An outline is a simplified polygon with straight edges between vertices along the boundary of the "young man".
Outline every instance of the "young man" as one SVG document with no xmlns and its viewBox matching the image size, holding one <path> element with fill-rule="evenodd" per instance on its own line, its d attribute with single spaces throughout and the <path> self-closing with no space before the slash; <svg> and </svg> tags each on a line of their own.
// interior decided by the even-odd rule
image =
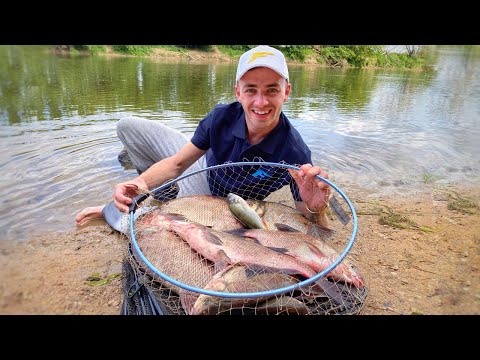
<svg viewBox="0 0 480 360">
<path fill-rule="evenodd" d="M 191 140 L 187 139 L 184 135 L 159 123 L 135 117 L 122 118 L 117 125 L 117 133 L 139 174 L 135 179 L 114 185 L 113 202 L 104 207 L 93 207 L 82 210 L 76 217 L 76 225 L 82 225 L 91 219 L 104 217 L 111 226 L 119 230 L 120 219 L 128 210 L 134 196 L 147 190 L 155 188 L 170 180 L 179 176 L 187 169 L 194 171 L 202 168 L 227 162 L 250 161 L 260 158 L 264 161 L 277 163 L 282 162 L 294 165 L 301 165 L 299 171 L 289 171 L 295 182 L 291 187 L 298 209 L 306 216 L 320 225 L 327 226 L 326 209 L 328 205 L 329 186 L 314 176 L 319 175 L 327 179 L 329 175 L 319 167 L 311 165 L 311 151 L 283 113 L 282 108 L 291 91 L 288 70 L 284 55 L 277 49 L 267 46 L 258 46 L 246 52 L 240 57 L 237 69 L 235 90 L 237 101 L 227 105 L 218 105 L 200 122 Z M 192 182 L 183 187 L 179 196 L 202 194 L 227 195 L 214 193 L 205 177 L 204 181 Z M 224 192 L 237 192 L 243 185 L 236 183 Z"/>
</svg>

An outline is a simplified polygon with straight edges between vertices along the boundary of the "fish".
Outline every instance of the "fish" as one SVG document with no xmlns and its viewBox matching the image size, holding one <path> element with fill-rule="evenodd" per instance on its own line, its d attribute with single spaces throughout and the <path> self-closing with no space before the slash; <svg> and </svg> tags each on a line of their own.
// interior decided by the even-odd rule
<svg viewBox="0 0 480 360">
<path fill-rule="evenodd" d="M 306 315 L 310 314 L 310 310 L 306 303 L 302 301 L 287 295 L 282 295 L 274 297 L 268 299 L 264 302 L 257 305 L 255 309 L 255 314 L 276 315 Z"/>
<path fill-rule="evenodd" d="M 227 232 L 232 234 L 254 239 L 257 243 L 276 251 L 293 257 L 307 265 L 318 273 L 324 270 L 334 262 L 339 255 L 335 252 L 336 256 L 328 256 L 313 244 L 318 242 L 318 240 L 309 235 L 294 230 L 290 231 L 279 231 L 263 229 L 236 229 Z M 359 274 L 341 262 L 331 271 L 325 276 L 344 282 L 353 284 L 358 287 L 362 287 L 364 284 L 363 280 Z M 331 249 L 330 254 L 335 250 Z M 325 245 L 324 248 L 329 245 Z"/>
<path fill-rule="evenodd" d="M 154 267 L 164 274 L 184 284 L 200 288 L 204 288 L 216 273 L 213 264 L 208 261 L 192 250 L 190 246 L 173 232 L 168 229 L 168 223 L 160 225 L 144 224 L 140 221 L 135 228 L 135 237 L 139 247 L 144 255 Z M 185 291 L 182 288 L 162 279 L 161 284 L 173 290 L 180 295 Z"/>
<path fill-rule="evenodd" d="M 244 225 L 249 228 L 258 229 L 265 229 L 266 227 L 262 219 L 257 212 L 241 197 L 232 193 L 227 194 L 227 199 L 229 204 L 229 208 L 233 215 Z"/>
<path fill-rule="evenodd" d="M 276 202 L 249 199 L 245 201 L 260 217 L 266 229 L 278 229 L 278 224 L 286 225 L 299 231 L 306 234 L 321 238 L 323 240 L 329 240 L 334 234 L 334 230 L 327 227 L 316 224 L 307 218 L 298 210 L 289 206 Z"/>
<path fill-rule="evenodd" d="M 242 237 L 224 232 L 211 229 L 198 223 L 183 221 L 173 217 L 169 227 L 188 243 L 193 249 L 206 258 L 216 263 L 224 263 L 223 269 L 228 264 L 239 264 L 250 265 L 259 268 L 268 268 L 275 269 L 288 274 L 300 274 L 308 278 L 316 274 L 313 270 L 290 256 L 284 255 L 268 248 L 250 241 L 245 241 Z M 171 214 L 162 214 L 168 218 Z"/>
<path fill-rule="evenodd" d="M 246 266 L 236 265 L 231 265 L 221 272 L 217 273 L 205 287 L 206 290 L 231 293 L 235 292 L 240 293 L 258 292 L 285 287 L 297 283 L 299 280 L 289 275 L 270 271 L 255 271 Z M 230 313 L 235 310 L 240 310 L 249 305 L 255 304 L 263 301 L 266 297 L 248 298 L 233 298 L 219 297 L 201 294 L 197 299 L 190 311 L 190 315 L 214 315 L 224 313 Z"/>
<path fill-rule="evenodd" d="M 191 221 L 198 223 L 216 230 L 227 230 L 239 228 L 244 228 L 244 225 L 236 219 L 229 209 L 228 203 L 226 198 L 212 195 L 197 195 L 193 196 L 189 196 L 173 199 L 158 206 L 159 210 L 163 213 L 172 213 L 181 215 Z"/>
<path fill-rule="evenodd" d="M 305 237 L 301 236 L 304 241 L 310 242 L 323 253 L 333 261 L 334 261 L 340 256 L 338 252 L 333 248 L 325 241 L 323 239 L 316 236 L 309 236 Z M 354 284 L 358 287 L 361 287 L 366 283 L 360 273 L 355 270 L 355 268 L 348 259 L 344 258 L 341 263 L 346 266 L 351 274 L 356 280 L 352 279 Z M 296 233 L 296 229 L 284 224 L 276 224 L 277 228 L 281 231 L 292 232 Z"/>
<path fill-rule="evenodd" d="M 196 251 L 207 259 L 216 263 L 218 268 L 224 268 L 229 264 L 239 264 L 248 265 L 260 269 L 266 268 L 271 269 L 288 274 L 298 274 L 308 278 L 315 276 L 316 272 L 307 265 L 288 255 L 283 254 L 251 241 L 244 241 L 245 238 L 225 232 L 211 229 L 197 223 L 182 221 L 171 214 L 163 214 L 164 217 L 171 218 L 170 228 L 186 241 Z M 314 282 L 338 304 L 343 306 L 346 301 L 336 287 L 331 286 L 326 279 L 322 278 Z"/>
</svg>

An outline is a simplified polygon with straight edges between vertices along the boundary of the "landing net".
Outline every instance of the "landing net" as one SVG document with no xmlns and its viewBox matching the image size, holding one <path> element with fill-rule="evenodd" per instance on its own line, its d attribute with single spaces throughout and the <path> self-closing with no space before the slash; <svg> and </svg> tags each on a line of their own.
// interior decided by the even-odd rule
<svg viewBox="0 0 480 360">
<path fill-rule="evenodd" d="M 145 194 L 136 197 L 130 213 L 128 260 L 135 275 L 130 278 L 140 278 L 162 306 L 163 313 L 196 315 L 217 314 L 290 314 L 311 315 L 334 314 L 359 314 L 364 307 L 368 292 L 367 284 L 359 269 L 348 255 L 354 244 L 357 232 L 357 217 L 352 203 L 338 186 L 320 176 L 316 177 L 330 186 L 330 206 L 327 211 L 328 226 L 318 226 L 301 214 L 294 204 L 302 199 L 289 170 L 295 171 L 300 168 L 289 164 L 260 162 L 240 162 L 214 166 L 180 176 Z M 232 213 L 226 196 L 231 193 L 238 195 L 259 215 L 265 229 L 250 229 Z"/>
</svg>

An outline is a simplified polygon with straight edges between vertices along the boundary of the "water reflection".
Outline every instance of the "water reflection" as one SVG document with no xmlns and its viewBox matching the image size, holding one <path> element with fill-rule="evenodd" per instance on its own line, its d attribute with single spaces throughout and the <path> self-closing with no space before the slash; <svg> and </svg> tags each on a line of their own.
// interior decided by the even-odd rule
<svg viewBox="0 0 480 360">
<path fill-rule="evenodd" d="M 159 121 L 180 130 L 190 136 L 200 120 L 218 103 L 226 103 L 234 100 L 235 63 L 164 62 L 149 58 L 93 56 L 54 56 L 46 46 L 1 46 L 0 51 L 0 165 L 2 169 L 0 176 L 0 239 L 21 239 L 35 232 L 72 229 L 74 213 L 86 206 L 97 205 L 110 201 L 113 184 L 134 176 L 135 170 L 125 170 L 116 160 L 122 146 L 116 135 L 116 122 L 125 115 L 136 115 Z M 478 182 L 480 165 L 478 145 L 480 109 L 480 47 L 431 47 L 431 70 L 416 72 L 387 70 L 337 69 L 290 65 L 292 92 L 284 110 L 311 148 L 314 162 L 327 169 L 332 179 L 346 191 L 358 187 L 394 195 L 422 185 L 423 173 L 435 175 L 438 182 Z"/>
</svg>

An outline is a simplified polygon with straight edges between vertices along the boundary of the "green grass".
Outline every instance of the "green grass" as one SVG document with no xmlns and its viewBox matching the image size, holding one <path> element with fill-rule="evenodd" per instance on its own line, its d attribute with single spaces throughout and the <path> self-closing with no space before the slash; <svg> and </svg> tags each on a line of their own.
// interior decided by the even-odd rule
<svg viewBox="0 0 480 360">
<path fill-rule="evenodd" d="M 454 211 L 458 211 L 465 214 L 475 214 L 478 207 L 471 199 L 465 198 L 462 197 L 457 194 L 453 195 L 449 194 L 449 200 L 447 206 L 448 209 Z"/>
<path fill-rule="evenodd" d="M 149 55 L 154 51 L 154 46 L 150 45 L 112 45 L 112 49 L 116 52 L 132 55 L 140 56 Z"/>
<path fill-rule="evenodd" d="M 392 210 L 388 210 L 388 212 L 381 214 L 379 218 L 379 223 L 382 225 L 387 225 L 396 228 L 403 229 L 416 228 L 418 227 L 416 223 L 405 216 L 398 213 L 396 213 Z"/>
<path fill-rule="evenodd" d="M 378 220 L 379 224 L 388 226 L 399 229 L 407 229 L 418 230 L 423 232 L 430 233 L 434 230 L 425 226 L 419 226 L 416 222 L 401 214 L 393 211 L 392 209 L 387 209 L 387 211 L 382 210 Z"/>
<path fill-rule="evenodd" d="M 234 58 L 239 57 L 246 51 L 252 47 L 254 46 L 244 45 L 216 45 L 217 49 L 222 53 Z"/>
<path fill-rule="evenodd" d="M 424 172 L 422 176 L 423 181 L 426 185 L 428 183 L 432 183 L 436 178 L 437 177 L 429 173 L 425 172 Z"/>
<path fill-rule="evenodd" d="M 165 50 L 176 52 L 182 52 L 185 50 L 178 47 L 179 46 L 169 45 L 159 45 L 155 47 Z"/>
<path fill-rule="evenodd" d="M 104 278 L 101 277 L 99 273 L 93 273 L 87 278 L 85 282 L 87 285 L 94 286 L 98 286 L 105 285 L 109 283 L 114 279 L 122 276 L 122 274 L 121 273 L 113 274 L 109 275 Z"/>
</svg>

